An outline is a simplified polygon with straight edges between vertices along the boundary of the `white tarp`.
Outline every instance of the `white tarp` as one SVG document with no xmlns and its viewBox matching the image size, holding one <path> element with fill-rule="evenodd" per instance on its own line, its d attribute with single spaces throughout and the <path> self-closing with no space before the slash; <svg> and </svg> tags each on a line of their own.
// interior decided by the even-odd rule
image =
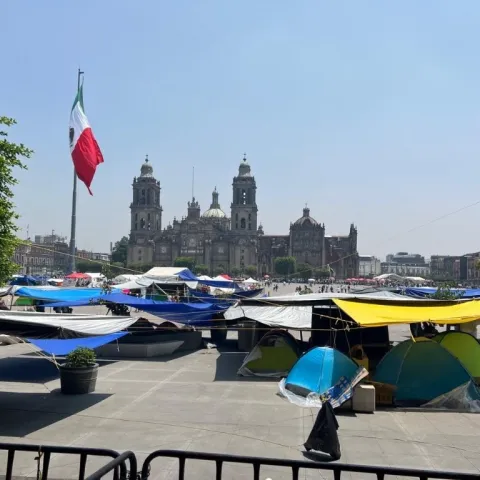
<svg viewBox="0 0 480 480">
<path fill-rule="evenodd" d="M 7 321 L 17 324 L 25 324 L 54 327 L 72 331 L 86 335 L 105 335 L 118 332 L 127 328 L 139 319 L 136 317 L 124 317 L 100 315 L 53 314 L 34 312 L 10 311 L 4 311 L 0 310 L 0 322 Z"/>
<path fill-rule="evenodd" d="M 249 278 L 242 283 L 246 284 L 258 284 L 259 282 L 251 277 Z"/>
<path fill-rule="evenodd" d="M 305 295 L 296 294 L 281 296 L 268 297 L 264 299 L 266 306 L 276 302 L 280 303 L 285 302 L 296 302 L 303 303 L 301 302 L 323 301 L 336 298 L 341 299 L 354 299 L 377 300 L 390 300 L 394 301 L 396 300 L 409 301 L 414 299 L 412 298 L 390 292 L 385 290 L 367 294 L 355 293 L 328 293 L 330 292 L 321 293 L 303 294 Z M 262 301 L 262 297 L 254 300 Z"/>
<path fill-rule="evenodd" d="M 122 274 L 117 276 L 113 279 L 113 284 L 120 284 L 125 283 L 130 281 L 134 281 L 139 278 L 143 276 L 141 275 L 126 274 Z"/>
<path fill-rule="evenodd" d="M 0 297 L 8 295 L 12 292 L 13 288 L 12 286 L 6 286 L 4 287 L 0 287 Z"/>
<path fill-rule="evenodd" d="M 312 306 L 233 306 L 223 313 L 226 320 L 233 320 L 245 317 L 249 319 L 257 321 L 269 326 L 278 327 L 300 329 L 306 329 L 311 328 L 312 318 Z"/>
</svg>

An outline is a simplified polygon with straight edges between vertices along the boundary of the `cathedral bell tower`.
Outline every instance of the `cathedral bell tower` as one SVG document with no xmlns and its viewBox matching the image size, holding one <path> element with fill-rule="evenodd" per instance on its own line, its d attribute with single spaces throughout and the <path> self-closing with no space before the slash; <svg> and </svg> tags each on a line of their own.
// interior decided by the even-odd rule
<svg viewBox="0 0 480 480">
<path fill-rule="evenodd" d="M 155 179 L 153 175 L 153 169 L 148 160 L 148 155 L 141 167 L 141 173 L 139 177 L 134 178 L 132 186 L 133 190 L 133 200 L 130 206 L 131 214 L 131 224 L 128 254 L 128 264 L 133 265 L 148 264 L 153 262 L 155 246 L 154 241 L 156 233 L 161 231 L 162 209 L 160 202 L 160 182 Z"/>
<path fill-rule="evenodd" d="M 255 235 L 257 230 L 257 212 L 258 210 L 256 202 L 256 184 L 255 179 L 251 174 L 251 169 L 248 163 L 245 154 L 241 163 L 240 163 L 238 175 L 233 180 L 233 198 L 231 206 L 231 230 L 236 234 Z"/>
</svg>

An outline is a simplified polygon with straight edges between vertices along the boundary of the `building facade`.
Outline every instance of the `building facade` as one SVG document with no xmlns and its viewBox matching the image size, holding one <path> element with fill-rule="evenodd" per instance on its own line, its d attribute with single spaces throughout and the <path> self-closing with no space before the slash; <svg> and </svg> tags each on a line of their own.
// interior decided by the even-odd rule
<svg viewBox="0 0 480 480">
<path fill-rule="evenodd" d="M 255 267 L 259 275 L 274 272 L 275 257 L 294 256 L 298 263 L 305 263 L 315 267 L 329 266 L 338 279 L 358 275 L 357 230 L 352 223 L 348 235 L 331 237 L 325 235 L 325 227 L 310 216 L 310 210 L 305 206 L 302 216 L 290 225 L 290 232 L 286 235 L 265 235 L 262 225 L 258 223 L 258 207 L 256 201 L 257 185 L 249 164 L 244 156 L 232 183 L 232 200 L 230 204 L 230 218 L 221 207 L 217 188 L 213 190 L 210 208 L 202 214 L 199 202 L 194 197 L 187 204 L 187 215 L 179 220 L 175 219 L 162 229 L 162 209 L 160 201 L 160 182 L 153 177 L 153 169 L 147 158 L 141 168 L 140 176 L 133 181 L 133 198 L 130 206 L 131 220 L 128 254 L 129 266 L 141 265 L 172 266 L 178 257 L 192 257 L 197 265 L 204 265 L 210 274 L 218 271 L 231 272 L 235 269 L 243 271 L 248 267 Z"/>
<path fill-rule="evenodd" d="M 69 256 L 69 248 L 66 242 L 42 243 L 36 243 L 28 241 L 24 241 L 16 247 L 13 260 L 18 266 L 17 274 L 40 275 L 52 275 L 65 272 L 68 266 Z"/>
<path fill-rule="evenodd" d="M 381 274 L 381 261 L 376 257 L 372 255 L 359 255 L 359 277 L 366 278 L 377 276 Z"/>
<path fill-rule="evenodd" d="M 386 262 L 382 262 L 381 267 L 381 274 L 392 273 L 402 276 L 413 276 L 425 278 L 430 276 L 430 266 L 422 255 L 418 254 L 412 254 L 405 252 L 397 252 L 399 253 L 387 255 Z"/>
</svg>

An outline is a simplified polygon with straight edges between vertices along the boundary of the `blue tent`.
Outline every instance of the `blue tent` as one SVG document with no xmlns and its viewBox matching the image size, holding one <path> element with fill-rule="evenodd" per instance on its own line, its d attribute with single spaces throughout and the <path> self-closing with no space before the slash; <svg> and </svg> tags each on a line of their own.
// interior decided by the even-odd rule
<svg viewBox="0 0 480 480">
<path fill-rule="evenodd" d="M 437 288 L 427 287 L 419 287 L 413 288 L 405 288 L 405 294 L 412 297 L 428 298 L 436 293 Z M 460 298 L 480 298 L 480 289 L 450 289 L 450 292 L 456 295 Z"/>
<path fill-rule="evenodd" d="M 338 350 L 327 347 L 315 347 L 302 356 L 294 366 L 285 380 L 285 388 L 298 395 L 305 396 L 311 393 L 324 394 L 332 387 L 336 385 L 343 377 L 348 380 L 352 380 L 356 375 L 359 368 L 357 364 L 351 359 Z"/>
<path fill-rule="evenodd" d="M 420 406 L 473 380 L 470 375 L 460 362 L 446 349 L 437 342 L 424 339 L 417 338 L 415 342 L 411 340 L 407 340 L 395 346 L 381 361 L 377 367 L 373 380 L 376 382 L 388 384 L 396 387 L 394 395 L 395 403 L 402 406 Z"/>
</svg>

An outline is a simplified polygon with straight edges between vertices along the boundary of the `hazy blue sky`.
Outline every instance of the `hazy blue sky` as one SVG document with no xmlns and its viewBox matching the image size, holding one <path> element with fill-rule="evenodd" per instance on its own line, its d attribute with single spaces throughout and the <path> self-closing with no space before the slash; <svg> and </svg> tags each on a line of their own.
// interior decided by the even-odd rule
<svg viewBox="0 0 480 480">
<path fill-rule="evenodd" d="M 191 169 L 196 166 L 195 194 L 203 210 L 209 207 L 213 187 L 218 186 L 222 208 L 228 212 L 231 199 L 231 183 L 245 150 L 257 181 L 259 216 L 266 233 L 287 234 L 290 222 L 299 217 L 306 201 L 314 218 L 326 224 L 327 234 L 347 233 L 351 222 L 358 225 L 360 253 L 381 255 L 401 249 L 426 254 L 480 251 L 480 204 L 413 232 L 408 230 L 480 199 L 479 183 L 480 135 L 480 4 L 477 0 L 327 1 L 246 0 L 176 1 L 143 0 L 27 1 L 18 0 L 2 2 L 2 73 L 0 77 L 0 113 L 17 118 L 19 124 L 11 133 L 11 139 L 21 141 L 36 150 L 28 171 L 20 174 L 16 200 L 24 233 L 28 223 L 31 235 L 51 232 L 70 234 L 72 167 L 68 146 L 68 118 L 76 90 L 76 71 L 79 65 L 85 72 L 85 108 L 105 157 L 92 184 L 93 197 L 79 184 L 78 247 L 106 251 L 110 243 L 128 233 L 132 178 L 136 176 L 147 152 L 162 186 L 163 224 L 186 213 L 186 205 L 191 196 Z"/>
</svg>

